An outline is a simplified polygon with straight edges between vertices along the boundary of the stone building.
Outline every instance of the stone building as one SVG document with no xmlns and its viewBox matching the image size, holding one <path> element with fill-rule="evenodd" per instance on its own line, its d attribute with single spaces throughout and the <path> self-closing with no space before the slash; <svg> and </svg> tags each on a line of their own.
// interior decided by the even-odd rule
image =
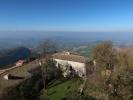
<svg viewBox="0 0 133 100">
<path fill-rule="evenodd" d="M 77 54 L 72 54 L 69 52 L 63 52 L 59 53 L 55 53 L 53 56 L 53 58 L 56 62 L 56 66 L 61 68 L 62 69 L 64 73 L 63 74 L 65 78 L 69 72 L 70 71 L 66 71 L 68 67 L 70 67 L 75 70 L 76 73 L 81 77 L 85 76 L 86 72 L 86 67 L 85 69 L 86 63 L 87 61 L 88 63 L 89 59 L 82 56 L 76 55 Z"/>
</svg>

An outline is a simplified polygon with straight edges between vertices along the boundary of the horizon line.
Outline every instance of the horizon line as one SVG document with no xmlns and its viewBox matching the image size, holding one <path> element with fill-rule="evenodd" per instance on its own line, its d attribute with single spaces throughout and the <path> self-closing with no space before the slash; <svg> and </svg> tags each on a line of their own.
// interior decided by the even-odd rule
<svg viewBox="0 0 133 100">
<path fill-rule="evenodd" d="M 24 30 L 0 30 L 0 32 L 121 32 L 119 33 L 128 32 L 133 32 L 133 30 L 39 30 L 27 29 L 29 30 L 26 29 Z"/>
</svg>

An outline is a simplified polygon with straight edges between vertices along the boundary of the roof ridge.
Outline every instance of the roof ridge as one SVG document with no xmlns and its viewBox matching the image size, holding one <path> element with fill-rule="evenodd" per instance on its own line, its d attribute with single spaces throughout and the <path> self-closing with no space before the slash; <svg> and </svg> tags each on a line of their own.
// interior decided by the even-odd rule
<svg viewBox="0 0 133 100">
<path fill-rule="evenodd" d="M 90 59 L 85 57 L 84 56 L 72 54 L 67 54 L 69 55 L 61 53 L 55 53 L 57 54 L 53 54 L 53 58 L 58 59 L 71 61 L 84 63 L 88 60 Z"/>
</svg>

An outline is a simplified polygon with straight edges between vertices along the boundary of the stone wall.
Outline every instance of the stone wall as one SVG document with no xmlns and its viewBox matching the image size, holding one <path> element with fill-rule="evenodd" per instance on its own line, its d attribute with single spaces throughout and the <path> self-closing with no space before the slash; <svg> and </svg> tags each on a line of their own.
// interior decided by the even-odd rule
<svg viewBox="0 0 133 100">
<path fill-rule="evenodd" d="M 70 65 L 78 74 L 81 78 L 84 74 L 85 75 L 86 72 L 85 67 L 85 63 L 76 62 L 72 61 L 63 60 L 59 59 L 54 59 L 57 63 L 56 64 L 57 68 L 59 64 L 65 67 L 66 65 Z M 65 69 L 65 68 L 64 67 L 64 69 Z"/>
</svg>

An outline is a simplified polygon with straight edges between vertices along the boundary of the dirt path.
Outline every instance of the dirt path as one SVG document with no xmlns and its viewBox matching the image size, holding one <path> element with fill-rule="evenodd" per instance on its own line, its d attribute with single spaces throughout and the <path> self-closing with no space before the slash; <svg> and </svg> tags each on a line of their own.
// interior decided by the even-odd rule
<svg viewBox="0 0 133 100">
<path fill-rule="evenodd" d="M 13 66 L 13 67 L 1 70 L 0 71 L 0 75 L 1 75 L 7 72 L 16 68 L 18 68 L 18 66 Z"/>
</svg>

